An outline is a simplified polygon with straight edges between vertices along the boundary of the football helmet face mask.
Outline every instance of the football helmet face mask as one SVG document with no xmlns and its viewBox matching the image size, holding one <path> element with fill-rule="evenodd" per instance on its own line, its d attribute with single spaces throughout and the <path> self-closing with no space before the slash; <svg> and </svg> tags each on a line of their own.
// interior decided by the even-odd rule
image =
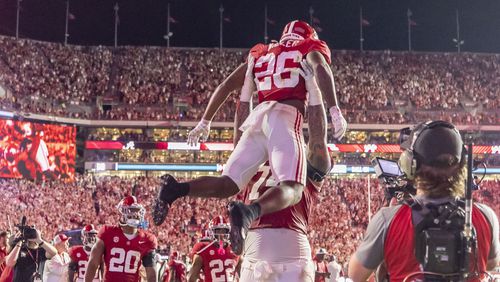
<svg viewBox="0 0 500 282">
<path fill-rule="evenodd" d="M 315 30 L 310 25 L 302 21 L 296 20 L 288 23 L 285 27 L 282 34 L 280 41 L 281 44 L 285 44 L 287 41 L 294 40 L 304 40 L 309 38 L 318 39 L 318 36 Z"/>
<path fill-rule="evenodd" d="M 127 196 L 119 203 L 117 207 L 121 215 L 120 224 L 136 228 L 142 227 L 144 223 L 145 209 L 142 205 L 138 203 L 136 196 Z"/>
<path fill-rule="evenodd" d="M 91 225 L 87 225 L 82 228 L 81 233 L 82 242 L 85 247 L 92 248 L 95 243 L 96 243 L 97 239 L 97 233 L 98 233 L 94 226 L 94 225 L 89 224 Z"/>
<path fill-rule="evenodd" d="M 211 230 L 209 229 L 205 230 L 204 231 L 203 236 L 200 240 L 200 242 L 209 242 L 215 239 L 214 238 L 214 237 Z"/>
<path fill-rule="evenodd" d="M 209 230 L 210 230 L 213 237 L 215 239 L 220 241 L 221 240 L 225 241 L 229 240 L 230 226 L 226 219 L 221 216 L 217 216 L 210 221 L 209 226 Z"/>
</svg>

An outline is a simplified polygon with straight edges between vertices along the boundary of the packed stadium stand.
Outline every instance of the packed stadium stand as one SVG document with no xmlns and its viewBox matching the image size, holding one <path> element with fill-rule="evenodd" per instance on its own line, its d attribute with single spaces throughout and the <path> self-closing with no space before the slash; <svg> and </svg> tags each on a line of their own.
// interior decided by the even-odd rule
<svg viewBox="0 0 500 282">
<path fill-rule="evenodd" d="M 23 40 L 0 36 L 0 85 L 4 86 L 11 95 L 5 95 L 2 100 L 4 107 L 29 112 L 81 118 L 124 120 L 198 120 L 213 90 L 231 71 L 244 61 L 246 50 L 190 49 L 169 49 L 153 47 L 94 47 L 64 46 L 60 44 Z M 443 53 L 373 52 L 334 51 L 332 69 L 335 77 L 341 104 L 349 123 L 406 123 L 427 118 L 450 120 L 458 124 L 498 124 L 500 117 L 497 109 L 500 104 L 500 55 L 493 55 L 466 53 L 457 54 Z M 214 119 L 218 121 L 228 121 L 233 119 L 237 95 L 233 95 Z"/>
</svg>

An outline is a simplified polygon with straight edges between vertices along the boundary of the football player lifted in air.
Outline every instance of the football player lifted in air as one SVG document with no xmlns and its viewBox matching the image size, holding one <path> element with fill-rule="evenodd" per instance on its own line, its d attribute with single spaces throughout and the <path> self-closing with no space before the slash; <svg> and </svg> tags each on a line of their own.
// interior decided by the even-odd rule
<svg viewBox="0 0 500 282">
<path fill-rule="evenodd" d="M 318 203 L 318 197 L 325 177 L 331 168 L 330 156 L 328 152 L 326 136 L 326 114 L 320 93 L 310 93 L 308 101 L 308 126 L 309 138 L 307 148 L 307 173 L 306 186 L 302 192 L 302 197 L 298 203 L 282 210 L 266 215 L 261 216 L 252 222 L 244 243 L 243 261 L 241 268 L 240 282 L 261 281 L 312 282 L 315 278 L 314 264 L 311 256 L 312 252 L 307 236 L 307 231 L 313 206 Z M 240 196 L 244 199 L 246 204 L 250 204 L 257 199 L 270 188 L 274 186 L 276 180 L 270 165 L 266 164 L 261 167 Z M 238 110 L 235 125 L 241 124 L 246 118 L 247 112 Z M 304 76 L 310 79 L 313 75 L 313 71 L 308 64 L 303 64 Z M 235 140 L 239 138 L 239 133 L 235 131 Z"/>
<path fill-rule="evenodd" d="M 308 95 L 323 98 L 327 105 L 332 121 L 334 137 L 339 140 L 346 132 L 347 124 L 338 106 L 332 72 L 329 66 L 331 62 L 330 51 L 325 42 L 319 40 L 314 29 L 306 23 L 298 20 L 289 23 L 285 26 L 280 41 L 266 45 L 258 44 L 251 49 L 246 63 L 239 66 L 215 91 L 205 111 L 202 121 L 189 133 L 188 144 L 197 145 L 198 140 L 205 141 L 209 136 L 211 120 L 231 91 L 242 88 L 238 108 L 250 108 L 253 91 L 258 91 L 259 104 L 239 128 L 243 133 L 228 161 L 221 177 L 201 177 L 185 183 L 179 183 L 170 175 L 162 176 L 162 184 L 155 205 L 153 216 L 154 224 L 159 225 L 164 221 L 170 206 L 177 198 L 185 196 L 226 198 L 236 194 L 245 187 L 263 164 L 268 161 L 276 184 L 270 187 L 249 205 L 237 202 L 230 205 L 230 218 L 231 226 L 230 239 L 233 250 L 238 255 L 243 252 L 243 242 L 251 222 L 260 216 L 269 214 L 297 204 L 301 199 L 306 182 L 307 162 L 302 126 Z M 310 66 L 313 75 L 306 75 L 305 71 Z"/>
</svg>

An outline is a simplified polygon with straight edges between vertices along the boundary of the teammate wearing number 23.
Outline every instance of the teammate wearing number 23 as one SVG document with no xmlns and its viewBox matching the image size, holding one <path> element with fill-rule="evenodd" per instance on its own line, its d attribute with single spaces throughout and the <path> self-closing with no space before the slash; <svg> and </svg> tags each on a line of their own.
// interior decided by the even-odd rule
<svg viewBox="0 0 500 282">
<path fill-rule="evenodd" d="M 140 282 L 139 270 L 141 262 L 145 268 L 148 282 L 157 281 L 153 260 L 155 250 L 157 246 L 157 241 L 155 236 L 138 228 L 144 225 L 144 218 L 145 210 L 143 206 L 138 203 L 136 198 L 132 196 L 127 196 L 119 203 L 117 207 L 121 215 L 121 218 L 118 226 L 103 226 L 97 235 L 98 239 L 92 250 L 90 259 L 85 277 L 85 282 L 92 282 L 96 271 L 102 258 L 104 260 L 105 268 L 103 281 L 108 282 L 116 281 L 123 282 Z"/>
<path fill-rule="evenodd" d="M 226 220 L 221 216 L 217 216 L 211 220 L 209 225 L 210 235 L 210 240 L 196 243 L 191 251 L 191 255 L 193 259 L 193 263 L 188 276 L 188 282 L 195 282 L 200 280 L 200 274 L 203 274 L 203 282 L 230 282 L 235 281 L 234 279 L 239 268 L 239 257 L 235 254 L 232 251 L 228 241 L 229 237 L 230 226 Z"/>
</svg>

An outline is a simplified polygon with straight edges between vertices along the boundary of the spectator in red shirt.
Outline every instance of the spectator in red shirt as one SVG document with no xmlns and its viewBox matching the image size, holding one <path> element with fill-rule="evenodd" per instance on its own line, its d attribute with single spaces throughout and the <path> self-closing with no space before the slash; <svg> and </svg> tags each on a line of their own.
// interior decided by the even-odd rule
<svg viewBox="0 0 500 282">
<path fill-rule="evenodd" d="M 0 277 L 6 266 L 5 262 L 5 258 L 7 255 L 7 244 L 8 232 L 4 231 L 0 232 Z"/>
</svg>

